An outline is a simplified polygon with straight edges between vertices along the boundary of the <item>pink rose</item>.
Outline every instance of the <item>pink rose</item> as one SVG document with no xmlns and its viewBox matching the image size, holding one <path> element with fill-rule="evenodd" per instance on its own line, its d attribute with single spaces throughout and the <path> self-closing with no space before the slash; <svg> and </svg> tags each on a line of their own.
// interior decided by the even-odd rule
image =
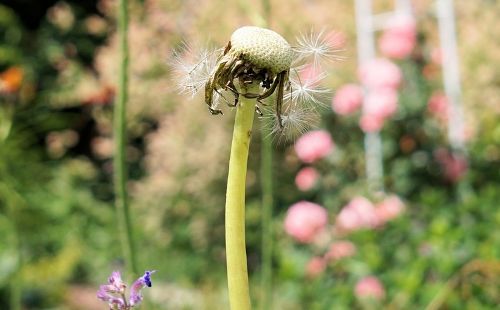
<svg viewBox="0 0 500 310">
<path fill-rule="evenodd" d="M 467 160 L 463 155 L 459 154 L 454 154 L 445 149 L 438 149 L 435 153 L 435 157 L 442 167 L 445 178 L 449 181 L 455 183 L 457 182 L 464 176 L 468 169 L 468 164 Z"/>
<path fill-rule="evenodd" d="M 325 255 L 325 259 L 329 260 L 334 261 L 353 256 L 356 252 L 356 248 L 354 244 L 352 242 L 348 241 L 336 241 L 331 244 L 329 250 Z"/>
<path fill-rule="evenodd" d="M 345 34 L 341 32 L 331 31 L 325 35 L 325 42 L 327 43 L 328 47 L 332 49 L 333 50 L 338 50 L 340 51 L 345 46 L 347 39 Z"/>
<path fill-rule="evenodd" d="M 360 119 L 359 124 L 360 128 L 366 133 L 373 132 L 377 132 L 381 130 L 384 124 L 385 119 L 374 115 L 362 115 Z"/>
<path fill-rule="evenodd" d="M 319 66 L 315 66 L 312 64 L 307 64 L 300 70 L 298 74 L 300 79 L 301 85 L 306 85 L 312 87 L 317 87 L 320 82 L 324 74 Z"/>
<path fill-rule="evenodd" d="M 319 177 L 319 172 L 318 174 L 317 170 L 311 167 L 305 167 L 298 172 L 296 176 L 295 181 L 297 188 L 301 190 L 302 191 L 307 191 L 314 187 Z"/>
<path fill-rule="evenodd" d="M 382 58 L 377 58 L 362 64 L 359 70 L 359 78 L 362 83 L 367 87 L 371 89 L 382 88 L 390 88 L 397 89 L 401 83 L 402 79 L 402 74 L 400 68 L 392 62 L 386 59 Z"/>
<path fill-rule="evenodd" d="M 295 150 L 299 159 L 306 163 L 312 163 L 318 160 L 327 156 L 332 150 L 334 146 L 333 140 L 328 132 L 324 130 L 315 130 L 307 133 L 303 135 L 296 141 L 295 146 Z"/>
<path fill-rule="evenodd" d="M 369 92 L 365 100 L 365 103 L 363 107 L 363 114 L 372 115 L 384 119 L 393 115 L 397 110 L 398 97 L 397 93 L 394 89 L 388 88 L 383 88 L 381 89 L 375 89 Z"/>
<path fill-rule="evenodd" d="M 416 44 L 416 38 L 412 38 L 414 39 L 403 37 L 393 32 L 389 31 L 384 33 L 381 37 L 379 41 L 379 47 L 381 51 L 385 56 L 396 59 L 403 59 L 410 55 Z"/>
<path fill-rule="evenodd" d="M 356 197 L 350 201 L 348 205 L 344 206 L 337 216 L 336 221 L 336 226 L 342 231 L 352 231 L 365 228 L 370 228 L 374 227 L 378 224 L 378 220 L 376 215 L 375 208 L 370 201 L 363 197 Z"/>
<path fill-rule="evenodd" d="M 347 115 L 356 112 L 362 104 L 363 98 L 363 92 L 360 86 L 353 84 L 347 84 L 338 89 L 332 101 L 332 109 L 338 114 L 343 115 Z"/>
<path fill-rule="evenodd" d="M 317 204 L 305 201 L 300 201 L 291 206 L 288 210 L 284 222 L 285 232 L 291 236 L 299 242 L 306 243 L 312 242 L 317 235 L 324 229 L 328 221 L 328 215 L 326 209 Z"/>
<path fill-rule="evenodd" d="M 376 210 L 376 214 L 379 222 L 382 224 L 393 219 L 397 217 L 404 211 L 405 207 L 403 203 L 399 197 L 393 195 L 386 198 L 377 206 Z"/>
<path fill-rule="evenodd" d="M 431 53 L 430 57 L 432 62 L 437 65 L 442 65 L 443 59 L 443 54 L 441 49 L 437 47 L 436 47 L 431 50 Z"/>
<path fill-rule="evenodd" d="M 397 106 L 398 98 L 397 92 L 391 88 L 378 88 L 371 90 L 365 100 L 365 103 L 363 107 L 363 114 L 360 120 L 359 125 L 364 132 L 375 132 L 380 131 L 383 126 L 385 119 L 393 115 L 397 111 L 398 105 Z"/>
<path fill-rule="evenodd" d="M 403 59 L 411 54 L 412 51 L 416 44 L 416 26 L 414 18 L 412 16 L 404 15 L 399 15 L 389 21 L 388 29 L 384 31 L 379 41 L 379 47 L 381 51 L 385 56 L 397 59 Z"/>
<path fill-rule="evenodd" d="M 382 284 L 376 277 L 372 276 L 367 276 L 358 281 L 355 287 L 355 294 L 359 299 L 366 298 L 373 298 L 377 300 L 382 300 L 385 296 L 385 290 Z"/>
<path fill-rule="evenodd" d="M 313 257 L 307 264 L 306 269 L 306 273 L 308 277 L 313 278 L 318 276 L 322 273 L 323 273 L 326 268 L 326 261 L 321 257 Z"/>
<path fill-rule="evenodd" d="M 444 122 L 448 120 L 449 115 L 450 111 L 449 103 L 447 98 L 446 95 L 440 92 L 434 92 L 431 96 L 428 102 L 427 108 L 429 112 L 439 120 Z"/>
</svg>

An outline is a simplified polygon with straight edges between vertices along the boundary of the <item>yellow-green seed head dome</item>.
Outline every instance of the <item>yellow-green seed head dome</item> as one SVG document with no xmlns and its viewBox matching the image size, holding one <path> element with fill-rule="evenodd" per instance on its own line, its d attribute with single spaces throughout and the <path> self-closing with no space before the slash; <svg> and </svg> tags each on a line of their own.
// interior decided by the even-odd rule
<svg viewBox="0 0 500 310">
<path fill-rule="evenodd" d="M 271 30 L 253 26 L 245 26 L 234 31 L 231 37 L 231 48 L 230 53 L 234 55 L 239 55 L 243 54 L 245 59 L 249 61 L 258 68 L 263 68 L 268 69 L 276 74 L 289 69 L 293 58 L 293 50 L 286 40 L 279 34 Z"/>
</svg>

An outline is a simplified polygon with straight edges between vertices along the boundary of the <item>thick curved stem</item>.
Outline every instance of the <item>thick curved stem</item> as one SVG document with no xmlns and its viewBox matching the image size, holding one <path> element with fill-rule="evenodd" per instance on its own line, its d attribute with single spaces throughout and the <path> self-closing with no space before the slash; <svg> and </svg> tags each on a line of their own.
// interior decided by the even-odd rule
<svg viewBox="0 0 500 310">
<path fill-rule="evenodd" d="M 232 141 L 230 158 L 226 198 L 225 218 L 226 236 L 226 250 L 228 283 L 230 306 L 232 310 L 248 310 L 251 308 L 249 291 L 247 265 L 245 238 L 245 189 L 248 155 L 251 138 L 253 122 L 255 113 L 256 100 L 242 97 L 237 108 Z M 247 92 L 256 93 L 260 90 L 257 83 L 247 85 Z"/>
</svg>

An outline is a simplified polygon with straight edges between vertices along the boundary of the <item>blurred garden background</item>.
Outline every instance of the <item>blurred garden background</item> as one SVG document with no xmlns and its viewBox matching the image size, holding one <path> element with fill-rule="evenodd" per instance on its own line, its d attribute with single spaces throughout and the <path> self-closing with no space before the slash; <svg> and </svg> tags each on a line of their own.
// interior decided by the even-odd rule
<svg viewBox="0 0 500 310">
<path fill-rule="evenodd" d="M 321 67 L 327 75 L 321 85 L 332 90 L 323 100 L 319 118 L 308 133 L 287 141 L 274 136 L 272 162 L 261 151 L 264 139 L 270 135 L 264 119 L 256 117 L 247 178 L 247 251 L 253 307 L 265 307 L 266 292 L 272 295 L 271 309 L 496 309 L 500 303 L 500 31 L 500 2 L 494 0 L 454 1 L 454 7 L 459 75 L 461 90 L 450 95 L 443 82 L 447 60 L 452 59 L 441 35 L 437 0 L 409 1 L 373 0 L 373 14 L 378 16 L 371 29 L 375 59 L 361 63 L 359 7 L 371 1 L 307 0 L 234 1 L 212 0 L 132 0 L 129 4 L 130 67 L 127 130 L 128 195 L 140 274 L 130 274 L 124 269 L 113 190 L 113 110 L 118 78 L 117 2 L 112 0 L 68 1 L 42 0 L 1 0 L 0 5 L 0 309 L 107 309 L 107 304 L 95 298 L 98 288 L 115 269 L 129 282 L 141 275 L 143 270 L 155 270 L 152 288 L 144 290 L 144 309 L 228 309 L 224 241 L 224 206 L 230 142 L 234 113 L 228 108 L 223 116 L 211 116 L 201 96 L 179 94 L 173 63 L 174 52 L 183 46 L 223 48 L 234 30 L 244 25 L 265 25 L 291 42 L 312 31 L 335 31 L 341 59 Z M 271 230 L 262 231 L 262 203 L 263 161 L 272 166 L 273 199 Z M 272 285 L 262 287 L 263 240 L 272 239 Z"/>
</svg>

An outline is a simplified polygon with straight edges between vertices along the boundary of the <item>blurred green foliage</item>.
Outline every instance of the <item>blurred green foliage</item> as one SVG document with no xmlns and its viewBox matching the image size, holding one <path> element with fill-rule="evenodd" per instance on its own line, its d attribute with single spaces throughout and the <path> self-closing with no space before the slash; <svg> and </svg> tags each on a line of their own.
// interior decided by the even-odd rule
<svg viewBox="0 0 500 310">
<path fill-rule="evenodd" d="M 411 58 L 400 62 L 405 82 L 401 91 L 399 112 L 382 130 L 386 189 L 402 197 L 407 205 L 405 214 L 380 229 L 359 231 L 347 237 L 357 246 L 357 255 L 328 266 L 326 273 L 314 279 L 307 277 L 305 266 L 311 257 L 322 254 L 323 249 L 297 244 L 283 232 L 283 218 L 288 206 L 302 199 L 318 202 L 328 209 L 332 222 L 340 208 L 356 195 L 370 196 L 364 180 L 363 134 L 355 117 L 341 117 L 325 109 L 321 126 L 331 132 L 336 145 L 335 154 L 314 165 L 321 174 L 321 181 L 312 191 L 299 192 L 292 181 L 301 166 L 290 145 L 278 145 L 275 153 L 274 268 L 275 309 L 422 309 L 433 302 L 443 309 L 494 309 L 500 302 L 500 230 L 500 190 L 500 142 L 498 67 L 497 27 L 476 27 L 480 18 L 495 25 L 500 7 L 495 1 L 457 2 L 459 38 L 468 37 L 460 42 L 467 125 L 471 127 L 471 137 L 467 144 L 468 171 L 458 183 L 448 180 L 435 154 L 437 150 L 447 149 L 444 126 L 427 112 L 427 102 L 433 92 L 441 88 L 439 68 L 432 68 L 429 52 L 436 43 L 435 24 L 429 11 L 431 1 L 424 1 L 415 8 L 420 15 L 419 46 Z M 24 309 L 48 309 L 63 304 L 73 307 L 70 291 L 81 284 L 96 288 L 121 263 L 112 200 L 110 154 L 111 103 L 114 95 L 116 49 L 113 2 L 40 1 L 42 13 L 36 21 L 14 0 L 15 10 L 0 4 L 0 73 L 14 67 L 22 71 L 22 82 L 16 91 L 0 95 L 0 309 L 8 309 L 11 293 L 20 290 Z M 182 309 L 182 305 L 203 304 L 208 309 L 220 309 L 225 299 L 224 229 L 223 208 L 231 116 L 216 119 L 207 114 L 200 98 L 190 100 L 176 95 L 166 59 L 180 41 L 213 42 L 222 47 L 234 28 L 260 19 L 241 2 L 229 3 L 219 1 L 131 1 L 131 88 L 128 156 L 131 180 L 129 185 L 141 269 L 157 269 L 158 292 L 151 298 L 165 309 Z M 272 25 L 286 36 L 326 26 L 345 32 L 348 42 L 354 42 L 352 3 L 344 1 L 272 1 Z M 249 162 L 247 197 L 247 243 L 254 298 L 259 299 L 260 233 L 259 139 L 254 137 Z M 386 288 L 386 298 L 378 304 L 367 305 L 357 300 L 352 289 L 361 276 L 376 274 Z M 348 44 L 348 61 L 335 65 L 330 84 L 335 87 L 355 80 L 354 46 Z M 93 309 L 94 295 L 90 294 L 83 309 Z M 297 7 L 304 8 L 302 17 L 297 21 Z"/>
</svg>

